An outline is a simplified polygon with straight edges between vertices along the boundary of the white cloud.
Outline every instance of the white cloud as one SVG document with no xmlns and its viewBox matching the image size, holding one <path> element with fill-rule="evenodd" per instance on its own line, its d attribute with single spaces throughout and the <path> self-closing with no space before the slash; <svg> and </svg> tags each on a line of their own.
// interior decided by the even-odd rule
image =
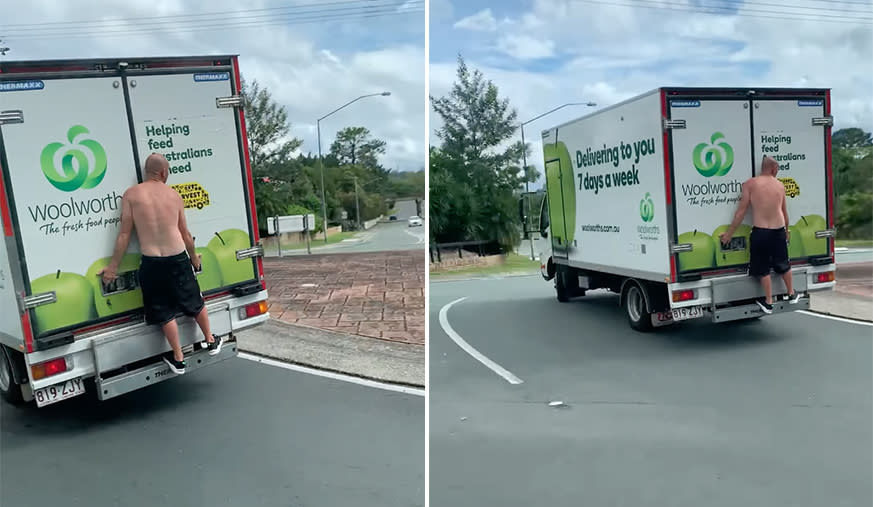
<svg viewBox="0 0 873 507">
<path fill-rule="evenodd" d="M 460 28 L 473 31 L 492 32 L 497 29 L 497 22 L 490 8 L 486 8 L 486 9 L 457 21 L 454 25 L 455 28 Z"/>
<path fill-rule="evenodd" d="M 691 5 L 691 0 L 673 0 L 663 3 L 678 10 L 633 8 L 626 5 L 568 0 L 531 0 L 530 9 L 505 23 L 512 24 L 514 41 L 495 44 L 487 34 L 460 50 L 470 66 L 479 69 L 499 87 L 501 96 L 510 98 L 522 122 L 563 103 L 593 101 L 603 108 L 660 86 L 799 86 L 831 88 L 836 128 L 857 126 L 873 132 L 873 28 L 869 25 L 793 20 L 747 16 L 714 16 L 692 12 L 677 4 Z M 586 107 L 568 107 L 526 126 L 524 132 L 534 154 L 528 161 L 543 166 L 536 154 L 540 152 L 539 134 L 543 129 L 590 112 Z M 437 98 L 448 93 L 455 78 L 455 61 L 430 62 L 430 93 Z M 531 65 L 530 60 L 547 56 L 562 59 L 549 67 Z M 431 113 L 431 143 L 439 143 L 433 132 L 441 126 L 439 118 Z M 432 49 L 444 41 L 431 39 Z M 757 14 L 744 7 L 740 14 Z"/>
<path fill-rule="evenodd" d="M 315 120 L 358 96 L 390 90 L 392 96 L 363 99 L 322 121 L 322 149 L 326 151 L 338 130 L 351 125 L 365 126 L 377 137 L 387 141 L 387 151 L 383 159 L 386 166 L 404 170 L 418 170 L 423 166 L 425 155 L 424 116 L 424 14 L 421 1 L 417 2 L 418 12 L 365 18 L 334 14 L 301 14 L 312 9 L 312 1 L 256 0 L 240 11 L 239 3 L 231 0 L 215 0 L 207 5 L 193 0 L 84 0 L 74 3 L 58 0 L 11 3 L 3 9 L 0 31 L 12 49 L 4 60 L 136 56 L 170 56 L 192 54 L 239 54 L 242 73 L 248 81 L 256 80 L 267 87 L 279 103 L 286 107 L 294 136 L 304 139 L 303 152 L 317 153 Z M 35 38 L 33 33 L 9 25 L 88 20 L 114 19 L 102 32 L 128 30 L 113 37 L 70 36 L 71 29 L 55 39 Z M 241 11 L 216 21 L 212 16 L 197 27 L 208 29 L 181 31 L 178 27 L 191 26 L 190 17 L 156 20 L 147 18 L 222 12 Z M 243 29 L 213 25 L 239 23 L 266 19 L 269 23 Z M 388 34 L 406 33 L 409 43 L 379 42 Z M 415 9 L 416 1 L 398 2 L 392 11 Z M 301 19 L 321 16 L 319 23 L 300 23 Z M 153 30 L 142 34 L 130 30 Z M 133 18 L 119 23 L 118 18 Z"/>
</svg>

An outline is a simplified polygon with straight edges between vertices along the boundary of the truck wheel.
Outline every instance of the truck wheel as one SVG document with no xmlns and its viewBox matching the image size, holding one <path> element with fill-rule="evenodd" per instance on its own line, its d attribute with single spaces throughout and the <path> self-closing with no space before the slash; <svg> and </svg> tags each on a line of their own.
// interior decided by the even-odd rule
<svg viewBox="0 0 873 507">
<path fill-rule="evenodd" d="M 623 300 L 629 323 L 634 330 L 641 331 L 648 331 L 652 329 L 651 314 L 647 311 L 645 295 L 642 288 L 636 283 L 629 283 L 624 295 Z"/>
<path fill-rule="evenodd" d="M 555 285 L 557 296 L 557 300 L 560 302 L 568 302 L 570 298 L 569 295 L 569 291 L 565 283 L 565 272 L 559 269 L 556 273 L 555 280 Z"/>
<path fill-rule="evenodd" d="M 21 386 L 15 382 L 13 374 L 13 366 L 11 357 L 14 353 L 4 347 L 0 346 L 0 376 L 0 393 L 6 401 L 14 405 L 20 405 L 24 403 Z"/>
</svg>

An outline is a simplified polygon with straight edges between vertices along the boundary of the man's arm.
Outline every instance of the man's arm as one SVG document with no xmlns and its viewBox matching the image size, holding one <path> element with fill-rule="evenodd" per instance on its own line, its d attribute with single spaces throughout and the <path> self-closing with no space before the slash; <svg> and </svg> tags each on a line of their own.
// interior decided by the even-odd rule
<svg viewBox="0 0 873 507">
<path fill-rule="evenodd" d="M 112 257 L 107 267 L 99 273 L 103 276 L 104 281 L 108 283 L 116 278 L 117 270 L 128 247 L 134 226 L 131 207 L 130 203 L 127 198 L 127 192 L 122 197 L 122 208 L 121 219 L 118 236 L 116 240 Z"/>
<path fill-rule="evenodd" d="M 751 180 L 747 180 L 743 185 L 741 199 L 732 221 L 726 233 L 722 234 L 722 241 L 726 242 L 730 240 L 737 227 L 738 227 L 743 220 L 750 204 L 751 196 Z"/>
<path fill-rule="evenodd" d="M 188 254 L 195 268 L 199 268 L 199 261 L 196 256 L 196 249 L 194 240 L 187 226 L 187 222 L 185 212 L 184 203 L 180 195 L 178 201 L 179 211 L 178 226 Z"/>
<path fill-rule="evenodd" d="M 790 232 L 788 228 L 789 222 L 790 224 L 787 209 L 787 199 L 783 192 L 782 200 L 782 204 L 781 208 L 784 219 L 785 225 L 786 237 L 790 240 Z"/>
</svg>

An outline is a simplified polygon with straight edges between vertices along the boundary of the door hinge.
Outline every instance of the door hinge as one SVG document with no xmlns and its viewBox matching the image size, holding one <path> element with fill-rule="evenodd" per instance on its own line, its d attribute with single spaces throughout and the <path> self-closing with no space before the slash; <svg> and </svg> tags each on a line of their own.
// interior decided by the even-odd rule
<svg viewBox="0 0 873 507">
<path fill-rule="evenodd" d="M 262 245 L 258 245 L 253 247 L 236 251 L 236 256 L 237 260 L 245 260 L 243 259 L 262 257 L 264 256 L 264 249 Z"/>
<path fill-rule="evenodd" d="M 825 229 L 827 230 L 817 231 L 814 234 L 816 239 L 820 239 L 830 237 L 835 237 L 836 235 L 836 230 L 834 229 Z"/>
<path fill-rule="evenodd" d="M 17 124 L 24 123 L 24 116 L 22 110 L 8 110 L 4 111 L 0 111 L 0 125 L 11 124 Z"/>
<path fill-rule="evenodd" d="M 689 252 L 693 250 L 693 244 L 689 243 L 684 243 L 680 244 L 675 244 L 671 245 L 671 253 Z"/>
<path fill-rule="evenodd" d="M 24 311 L 40 306 L 57 302 L 57 296 L 55 291 L 47 292 L 19 298 L 21 310 Z"/>
<path fill-rule="evenodd" d="M 232 95 L 234 96 L 222 97 L 216 97 L 216 108 L 238 108 L 242 107 L 243 103 L 241 95 Z"/>
<path fill-rule="evenodd" d="M 826 126 L 830 127 L 834 125 L 834 120 L 832 115 L 828 115 L 821 117 L 813 117 L 811 121 L 812 126 Z"/>
<path fill-rule="evenodd" d="M 670 119 L 664 118 L 663 122 L 663 126 L 664 130 L 673 129 L 686 129 L 686 120 L 676 119 Z"/>
</svg>

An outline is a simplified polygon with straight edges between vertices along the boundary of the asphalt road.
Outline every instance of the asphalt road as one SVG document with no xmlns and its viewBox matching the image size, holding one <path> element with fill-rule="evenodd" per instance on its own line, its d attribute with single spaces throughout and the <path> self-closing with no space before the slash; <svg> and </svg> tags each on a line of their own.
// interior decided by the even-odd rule
<svg viewBox="0 0 873 507">
<path fill-rule="evenodd" d="M 368 252 L 412 250 L 419 249 L 423 251 L 426 247 L 425 240 L 425 230 L 424 226 L 409 227 L 407 221 L 399 221 L 394 222 L 380 223 L 369 230 L 360 233 L 352 240 L 346 240 L 342 242 L 324 247 L 313 248 L 311 252 L 320 254 L 333 253 Z M 301 254 L 306 254 L 304 249 Z"/>
<path fill-rule="evenodd" d="M 835 260 L 838 264 L 843 263 L 847 264 L 852 263 L 873 262 L 873 249 L 863 248 L 853 249 L 847 249 L 849 250 L 835 252 Z"/>
<path fill-rule="evenodd" d="M 16 409 L 4 404 L 0 412 L 0 506 L 47 505 L 100 507 L 119 506 L 306 506 L 424 506 L 424 398 L 391 392 L 290 371 L 238 358 L 105 402 L 81 398 L 40 409 Z"/>
<path fill-rule="evenodd" d="M 430 505 L 435 507 L 551 505 L 564 506 L 772 507 L 873 506 L 873 328 L 801 314 L 773 316 L 755 322 L 715 324 L 694 321 L 645 334 L 630 330 L 613 294 L 592 294 L 566 304 L 557 303 L 551 284 L 536 276 L 430 284 L 430 362 L 429 371 Z M 445 313 L 450 327 L 480 353 L 523 382 L 514 385 L 469 355 L 442 330 L 438 318 L 441 307 L 463 297 Z M 564 401 L 565 407 L 549 407 L 551 401 Z"/>
<path fill-rule="evenodd" d="M 416 204 L 414 200 L 400 200 L 395 202 L 395 215 L 400 221 L 404 221 L 410 217 L 416 215 L 417 211 Z"/>
</svg>

